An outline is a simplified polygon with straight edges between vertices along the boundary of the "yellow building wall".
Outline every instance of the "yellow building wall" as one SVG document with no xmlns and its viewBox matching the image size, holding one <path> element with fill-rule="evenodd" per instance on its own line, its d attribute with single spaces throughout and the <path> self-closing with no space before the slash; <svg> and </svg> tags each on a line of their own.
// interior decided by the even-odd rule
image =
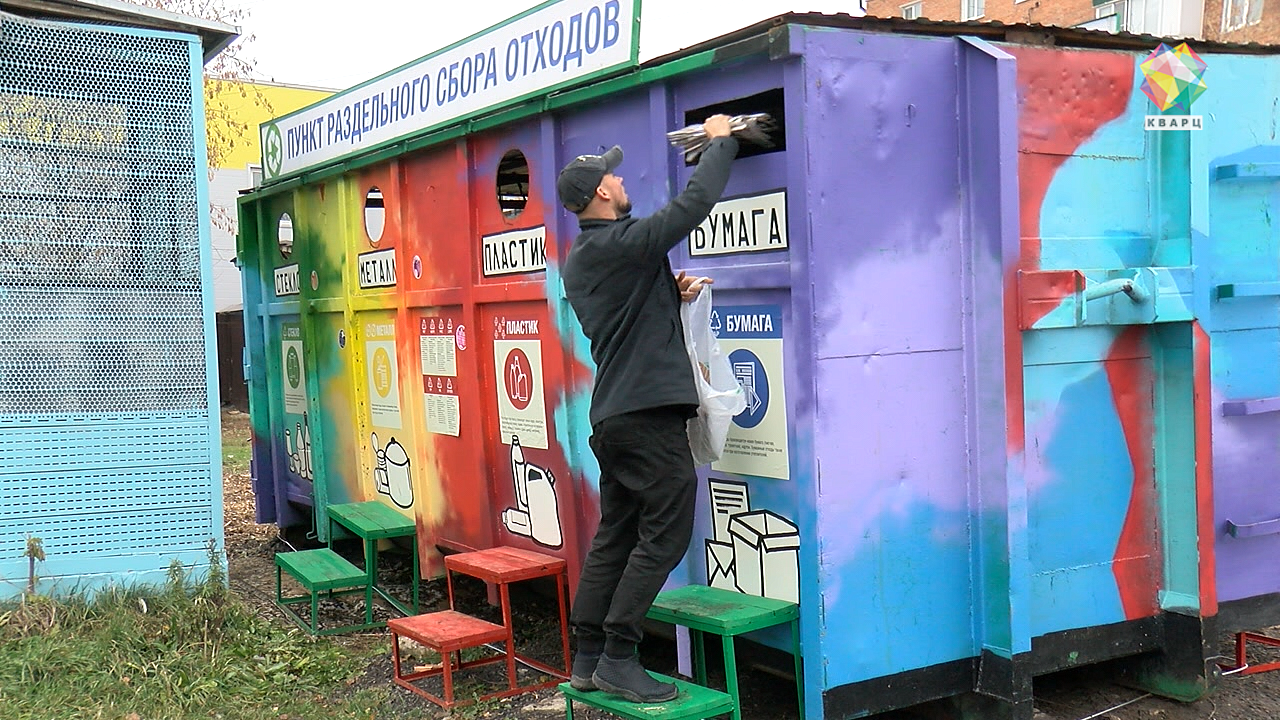
<svg viewBox="0 0 1280 720">
<path fill-rule="evenodd" d="M 206 123 L 210 146 L 211 164 L 216 168 L 242 168 L 260 163 L 259 125 L 267 120 L 284 115 L 328 97 L 335 92 L 330 90 L 225 80 L 206 79 Z"/>
</svg>

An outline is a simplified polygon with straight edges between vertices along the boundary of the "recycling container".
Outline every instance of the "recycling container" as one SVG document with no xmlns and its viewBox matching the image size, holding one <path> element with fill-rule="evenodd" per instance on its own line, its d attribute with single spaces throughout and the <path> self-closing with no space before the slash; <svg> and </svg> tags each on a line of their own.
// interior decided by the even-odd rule
<svg viewBox="0 0 1280 720">
<path fill-rule="evenodd" d="M 493 67 L 484 49 L 520 48 L 520 22 L 572 29 L 575 4 L 550 3 L 336 98 L 336 106 L 385 102 L 402 134 L 286 169 L 242 202 L 242 257 L 256 263 L 260 288 L 285 264 L 274 228 L 291 212 L 300 276 L 295 297 L 259 303 L 248 331 L 255 379 L 256 483 L 262 520 L 301 524 L 327 502 L 380 498 L 415 516 L 424 554 L 509 544 L 564 556 L 576 576 L 598 518 L 598 469 L 588 446 L 593 364 L 558 275 L 578 226 L 554 196 L 556 172 L 573 157 L 621 144 L 625 182 L 637 216 L 655 212 L 683 188 L 694 168 L 663 136 L 715 113 L 768 112 L 778 124 L 768 147 L 743 142 L 724 196 L 705 221 L 670 253 L 673 268 L 714 278 L 712 327 L 748 400 L 718 461 L 700 469 L 696 537 L 668 585 L 705 584 L 799 603 L 808 718 L 848 718 L 945 698 L 970 717 L 1031 718 L 1033 677 L 1071 666 L 1123 658 L 1128 680 L 1173 698 L 1192 699 L 1209 690 L 1220 631 L 1278 618 L 1280 578 L 1264 569 L 1280 524 L 1267 484 L 1277 441 L 1277 258 L 1280 238 L 1266 219 L 1277 201 L 1277 148 L 1270 139 L 1280 58 L 1265 51 L 1197 44 L 1208 89 L 1190 108 L 1157 108 L 1143 61 L 1165 50 L 1142 38 L 1052 29 L 1053 46 L 1020 44 L 1016 28 L 787 14 L 642 65 L 627 62 L 435 124 L 404 120 L 403 99 L 450 72 L 441 57 L 466 54 L 477 94 Z M 324 104 L 264 126 L 264 137 L 325 120 Z M 624 17 L 616 3 L 584 4 L 583 54 L 592 53 L 591 17 Z M 791 647 L 785 632 L 752 632 L 765 663 Z M 1153 131 L 1147 117 L 1199 117 L 1193 130 Z"/>
</svg>

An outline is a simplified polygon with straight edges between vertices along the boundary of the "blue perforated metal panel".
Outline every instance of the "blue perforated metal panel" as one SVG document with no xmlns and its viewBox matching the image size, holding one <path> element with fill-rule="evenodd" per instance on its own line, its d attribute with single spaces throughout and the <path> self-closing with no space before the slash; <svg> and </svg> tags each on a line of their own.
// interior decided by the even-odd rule
<svg viewBox="0 0 1280 720">
<path fill-rule="evenodd" d="M 206 179 L 198 40 L 184 35 L 33 20 L 0 13 L 0 400 L 0 597 L 21 590 L 28 572 L 22 554 L 27 535 L 41 538 L 48 559 L 38 568 L 47 589 L 160 578 L 173 558 L 201 564 L 209 537 L 221 544 L 221 489 L 210 306 L 204 281 L 209 275 Z"/>
</svg>

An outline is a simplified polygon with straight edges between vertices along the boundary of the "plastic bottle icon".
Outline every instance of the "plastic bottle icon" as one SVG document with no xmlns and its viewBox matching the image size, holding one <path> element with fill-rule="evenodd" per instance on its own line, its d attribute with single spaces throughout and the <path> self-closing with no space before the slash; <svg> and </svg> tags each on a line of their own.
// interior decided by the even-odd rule
<svg viewBox="0 0 1280 720">
<path fill-rule="evenodd" d="M 516 507 L 506 509 L 502 515 L 503 524 L 509 532 L 531 538 L 540 544 L 550 547 L 560 547 L 563 541 L 558 512 L 558 501 L 555 494 L 553 473 L 543 468 L 527 463 L 518 436 L 513 436 L 511 444 L 511 461 Z"/>
<path fill-rule="evenodd" d="M 529 466 L 527 474 L 526 493 L 529 506 L 529 512 L 532 522 L 533 539 L 544 546 L 559 547 L 563 543 L 558 513 L 558 503 L 553 486 L 554 478 L 548 470 L 534 466 Z"/>
<path fill-rule="evenodd" d="M 527 402 L 530 397 L 530 379 L 519 361 L 513 359 L 509 369 L 509 390 L 513 401 L 520 402 Z"/>
<path fill-rule="evenodd" d="M 525 470 L 527 466 L 522 448 L 517 435 L 512 437 L 510 456 L 515 493 L 516 507 L 505 510 L 502 517 L 504 525 L 510 532 L 527 537 L 532 537 L 531 521 L 527 496 L 527 484 L 525 480 Z"/>
</svg>

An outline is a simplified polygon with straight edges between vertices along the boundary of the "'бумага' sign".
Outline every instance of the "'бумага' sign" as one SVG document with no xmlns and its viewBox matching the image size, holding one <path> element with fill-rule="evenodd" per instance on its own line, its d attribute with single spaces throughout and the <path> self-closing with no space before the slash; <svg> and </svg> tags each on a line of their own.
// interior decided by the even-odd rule
<svg viewBox="0 0 1280 720">
<path fill-rule="evenodd" d="M 714 206 L 707 218 L 689 234 L 689 254 L 694 257 L 715 255 L 785 250 L 789 249 L 785 189 L 765 193 L 722 200 Z"/>
</svg>

